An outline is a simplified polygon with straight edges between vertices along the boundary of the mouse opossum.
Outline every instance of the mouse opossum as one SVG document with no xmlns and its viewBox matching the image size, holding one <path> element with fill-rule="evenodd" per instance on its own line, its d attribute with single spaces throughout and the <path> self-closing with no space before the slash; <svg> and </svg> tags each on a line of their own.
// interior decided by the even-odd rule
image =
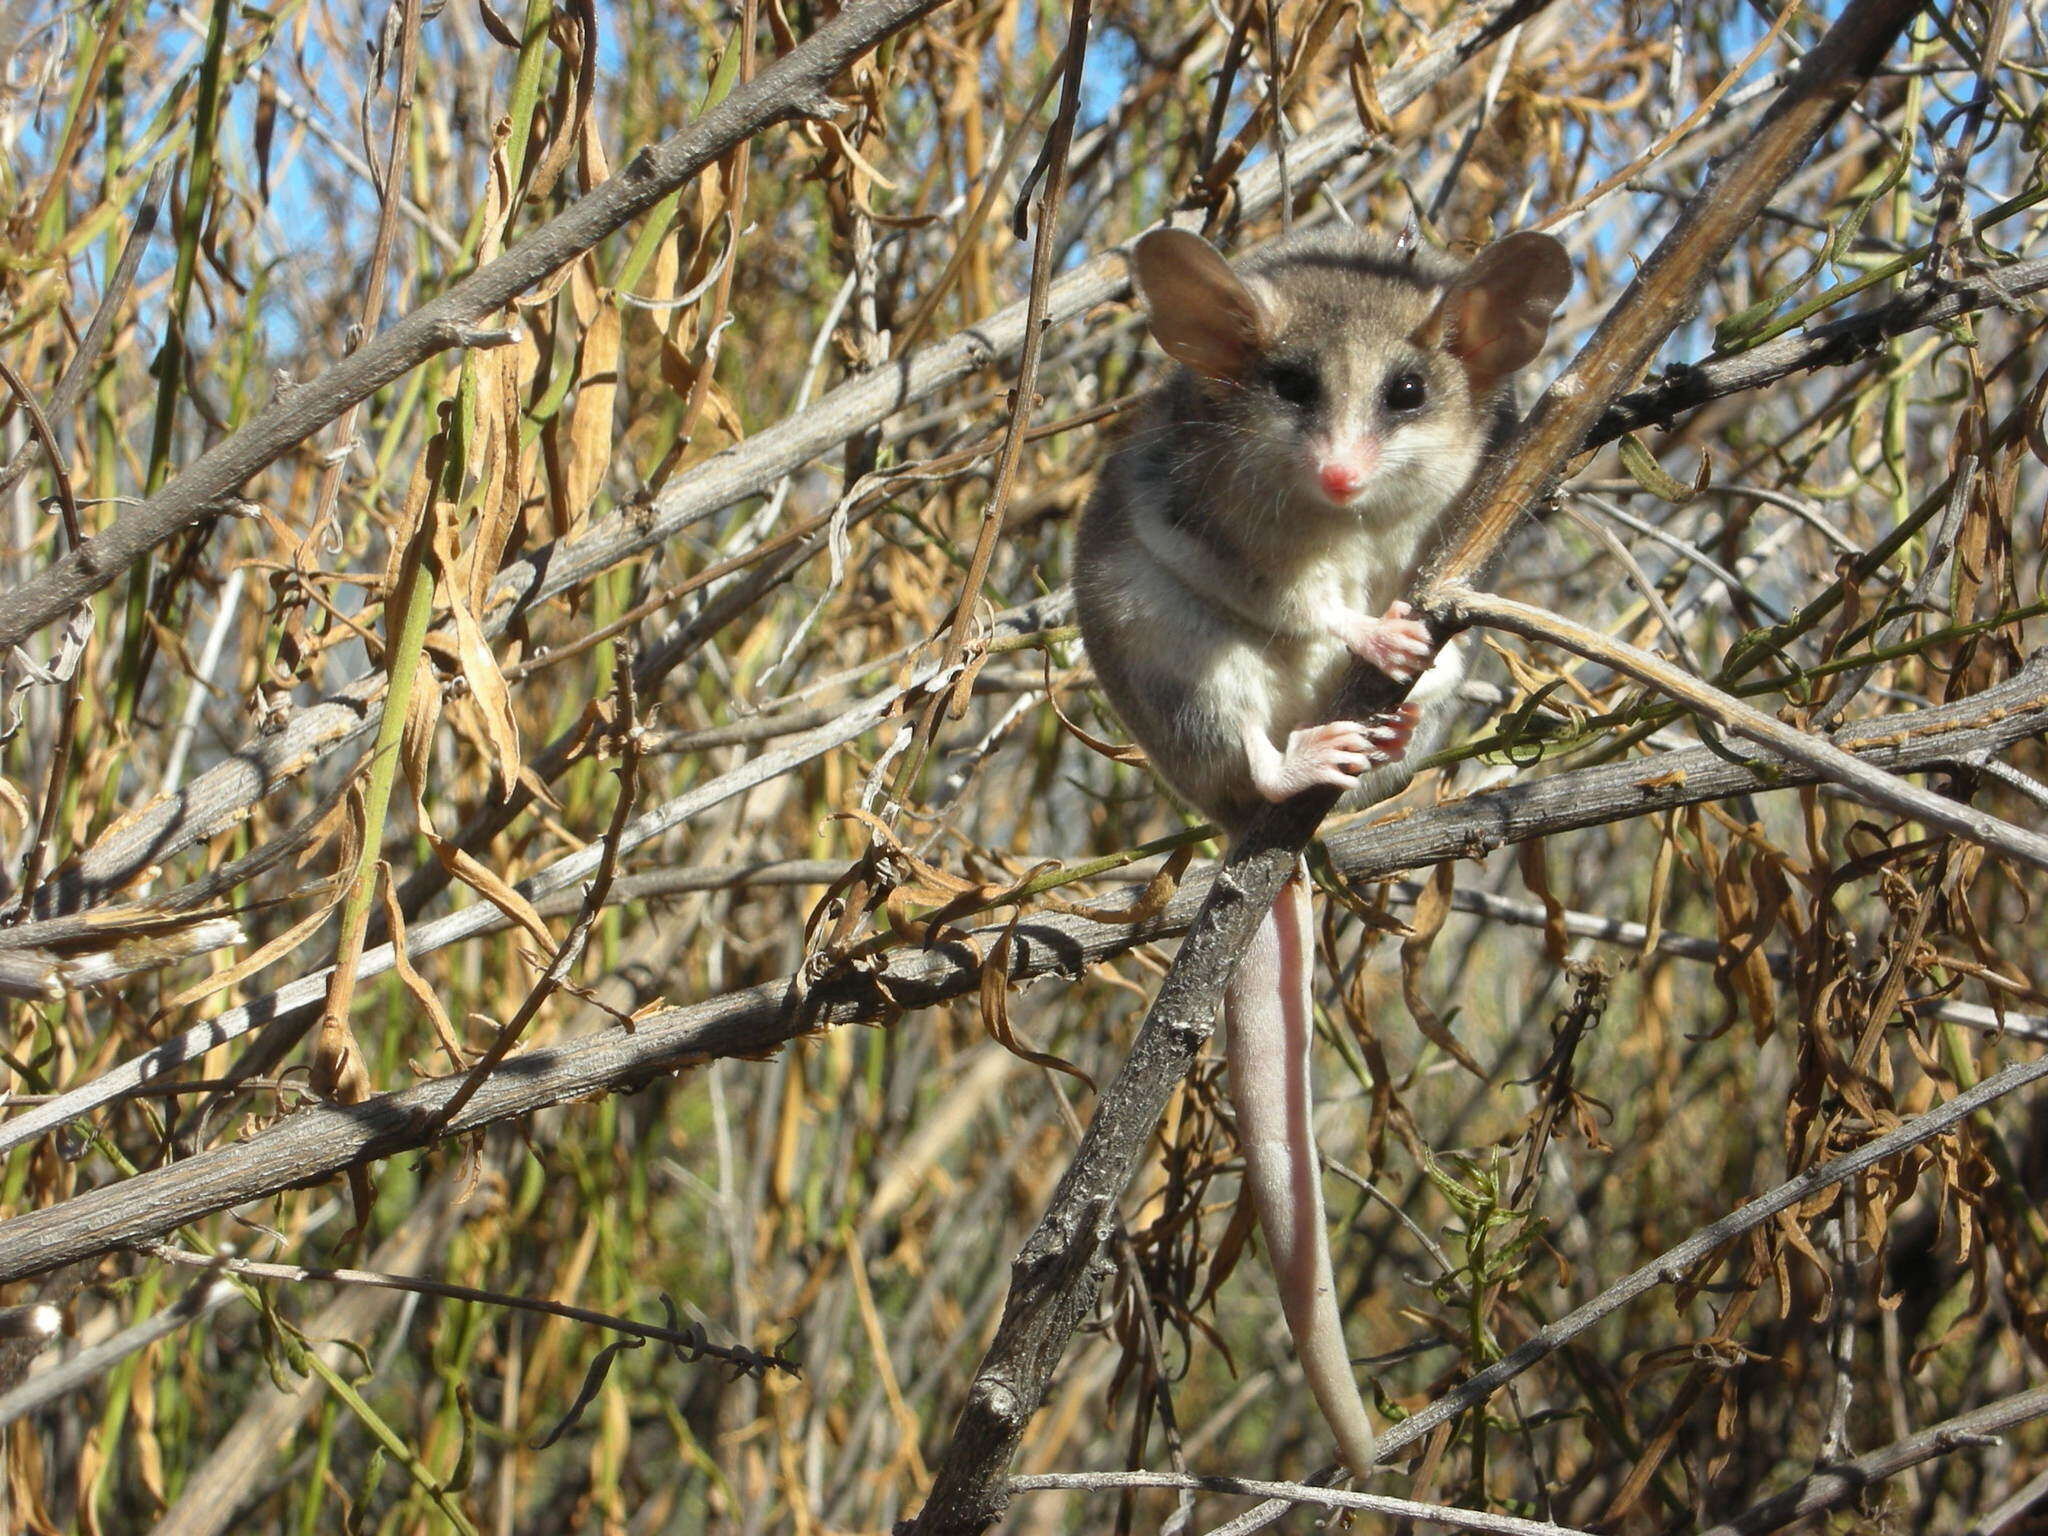
<svg viewBox="0 0 2048 1536">
<path fill-rule="evenodd" d="M 1259 810 L 1317 783 L 1341 786 L 1361 805 L 1395 794 L 1413 773 L 1402 759 L 1435 750 L 1462 667 L 1453 646 L 1431 662 L 1430 634 L 1401 600 L 1442 519 L 1513 418 L 1506 380 L 1535 357 L 1570 283 L 1569 260 L 1553 238 L 1522 232 L 1488 247 L 1470 265 L 1343 228 L 1283 240 L 1233 267 L 1195 234 L 1160 228 L 1136 242 L 1131 265 L 1156 341 L 1181 367 L 1142 406 L 1133 430 L 1108 459 L 1080 526 L 1072 580 L 1080 628 L 1101 687 L 1164 781 L 1234 836 Z M 1349 1467 L 1362 1476 L 1372 1461 L 1374 1435 L 1349 1364 L 1332 1284 L 1310 1110 L 1312 936 L 1305 877 L 1299 870 L 1268 914 L 1225 994 L 1226 1056 L 1251 1194 L 1303 1372 Z M 1379 720 L 1327 722 L 1324 707 L 1355 656 L 1414 686 L 1407 704 Z"/>
</svg>

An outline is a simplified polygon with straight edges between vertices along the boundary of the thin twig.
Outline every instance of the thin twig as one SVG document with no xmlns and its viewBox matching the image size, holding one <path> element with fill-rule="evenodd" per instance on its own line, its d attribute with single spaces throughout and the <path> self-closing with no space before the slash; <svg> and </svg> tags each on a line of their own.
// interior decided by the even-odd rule
<svg viewBox="0 0 2048 1536">
<path fill-rule="evenodd" d="M 1460 624 L 1482 624 L 1540 642 L 1551 643 L 1652 686 L 1676 702 L 1822 778 L 1841 784 L 1868 804 L 1923 821 L 1994 851 L 2048 870 L 2048 838 L 1892 776 L 1847 753 L 1818 736 L 1795 729 L 1652 654 L 1547 610 L 1489 593 L 1453 585 L 1442 589 L 1443 612 Z"/>
<path fill-rule="evenodd" d="M 76 549 L 83 540 L 77 505 L 65 460 L 48 420 L 29 387 L 5 360 L 0 358 L 0 381 L 4 381 L 29 419 L 32 438 L 45 455 L 70 547 Z"/>
<path fill-rule="evenodd" d="M 612 1029 L 536 1047 L 490 1079 L 449 1132 L 459 1132 L 602 1091 L 623 1091 L 708 1056 L 761 1054 L 825 1022 L 871 1021 L 966 994 L 980 985 L 983 960 L 999 935 L 1010 934 L 1010 979 L 1069 974 L 1096 961 L 1188 932 L 1224 875 L 1186 880 L 1163 911 L 1143 922 L 1116 925 L 1073 916 L 1040 917 L 892 952 L 882 967 L 834 976 L 808 1013 L 791 1002 L 794 976 L 642 1019 L 630 1034 Z M 422 1145 L 419 1131 L 453 1087 L 447 1079 L 353 1105 L 305 1109 L 276 1129 L 0 1223 L 0 1281 L 165 1232 L 197 1215 Z M 1705 747 L 1584 769 L 1431 808 L 1398 822 L 1340 830 L 1325 841 L 1333 865 L 1347 879 L 1365 878 L 1743 792 L 1813 782 L 1806 770 L 1789 766 L 1771 786 Z M 2048 725 L 2048 655 L 2020 676 L 1965 702 L 1851 726 L 1837 739 L 1898 771 L 1949 764 L 1962 754 L 2030 738 Z M 246 1009 L 192 1029 L 53 1102 L 0 1124 L 1 1153 L 194 1060 L 253 1024 Z M 264 1016 L 317 999 L 324 984 L 317 976 L 282 990 L 258 1012 Z M 1117 1091 L 1112 1083 L 1091 1131 Z"/>
<path fill-rule="evenodd" d="M 800 45 L 659 146 L 644 149 L 617 175 L 592 190 L 497 259 L 467 276 L 322 374 L 292 389 L 85 545 L 14 588 L 0 593 L 0 651 L 34 633 L 115 580 L 149 552 L 207 516 L 220 500 L 355 404 L 443 351 L 465 344 L 463 334 L 693 178 L 715 159 L 774 123 L 823 110 L 829 86 L 853 60 L 938 7 L 942 0 L 861 0 L 842 9 Z"/>
<path fill-rule="evenodd" d="M 1907 1438 L 1850 1461 L 1814 1472 L 1793 1486 L 1706 1530 L 1700 1536 L 1757 1536 L 1848 1502 L 1906 1469 L 1965 1448 L 1985 1445 L 2005 1430 L 2048 1415 L 2048 1387 L 2039 1387 L 1933 1425 Z M 2034 1063 L 2036 1074 L 2046 1064 Z M 2011 1068 L 2001 1078 L 2023 1069 Z"/>
<path fill-rule="evenodd" d="M 2014 1493 L 1972 1523 L 1963 1536 L 1995 1536 L 2048 1495 L 2048 1468 L 2044 1468 Z"/>
<path fill-rule="evenodd" d="M 96 310 L 50 397 L 50 414 L 59 421 L 68 417 L 82 397 L 90 374 L 103 352 L 158 221 L 163 192 L 172 166 L 168 159 L 154 168 L 145 186 L 130 232 Z M 0 472 L 0 498 L 18 483 L 32 459 L 34 447 L 26 442 Z"/>
<path fill-rule="evenodd" d="M 402 0 L 399 10 L 398 75 L 385 161 L 380 174 L 373 169 L 370 178 L 379 202 L 379 214 L 357 322 L 350 328 L 350 352 L 360 350 L 364 340 L 376 332 L 385 302 L 388 269 L 408 167 L 402 152 L 407 146 L 414 101 L 420 21 L 420 0 Z M 355 440 L 357 420 L 363 401 L 351 402 L 337 420 L 336 449 L 330 456 L 315 495 L 312 512 L 293 557 L 293 569 L 301 581 L 314 563 L 335 508 Z M 366 88 L 361 109 L 366 142 L 371 89 Z"/>
<path fill-rule="evenodd" d="M 1219 1494 L 1284 1500 L 1292 1504 L 1361 1511 L 1495 1536 L 1591 1536 L 1581 1529 L 1490 1512 L 1310 1485 L 1230 1477 L 1132 1471 L 1025 1475 L 1009 1480 L 1012 1493 L 1055 1491 L 1115 1491 L 1134 1488 L 1182 1489 Z"/>
<path fill-rule="evenodd" d="M 709 1342 L 698 1329 L 683 1330 L 647 1323 L 590 1308 L 416 1276 L 373 1270 L 292 1265 L 212 1256 L 152 1241 L 138 1250 L 170 1264 L 215 1269 L 253 1279 L 380 1288 L 556 1317 L 659 1343 L 754 1372 L 775 1369 L 792 1375 L 801 1374 L 795 1363 L 779 1355 L 766 1355 L 742 1346 L 722 1346 Z"/>
<path fill-rule="evenodd" d="M 1060 101 L 1039 161 L 1026 181 L 1026 189 L 1043 171 L 1044 187 L 1037 204 L 1037 225 L 1020 363 L 1005 434 L 967 572 L 950 620 L 944 665 L 949 669 L 959 666 L 974 630 L 973 620 L 1015 484 L 1015 478 L 1032 419 L 1045 331 L 1047 302 L 1057 260 L 1059 219 L 1067 185 L 1067 160 L 1081 105 L 1081 85 L 1086 62 L 1092 0 L 1071 0 Z M 928 707 L 917 749 L 907 756 L 903 784 L 915 774 L 954 695 L 936 697 Z M 1019 235 L 1027 212 L 1021 203 L 1017 211 Z"/>
<path fill-rule="evenodd" d="M 1591 1327 L 1654 1288 L 1681 1283 L 1698 1265 L 1773 1217 L 1890 1159 L 1947 1133 L 1986 1105 L 2048 1076 L 2048 1056 L 2010 1066 L 1935 1108 L 1841 1156 L 1819 1164 L 1700 1229 L 1565 1316 L 1539 1328 L 1512 1351 L 1424 1409 L 1392 1426 L 1381 1438 L 1377 1459 L 1385 1463 L 1444 1424 L 1483 1405 L 1497 1390 Z M 1717 1528 L 1704 1536 L 1746 1536 L 1776 1527 L 1758 1512 L 1814 1508 L 1827 1508 L 1870 1480 L 1869 1472 L 1912 1446 L 1919 1452 L 1897 1463 L 1901 1468 L 1955 1446 L 1958 1426 L 1975 1417 L 1967 1415 L 1886 1450 L 1812 1477 L 1742 1517 L 1742 1523 Z M 1220 1528 L 1213 1536 L 1243 1536 L 1273 1522 L 1288 1506 L 1275 1500 Z M 1980 1413 L 2014 1413 L 2011 1423 L 2048 1413 L 2048 1387 Z"/>
<path fill-rule="evenodd" d="M 428 1127 L 427 1140 L 437 1139 L 483 1083 L 512 1050 L 542 1006 L 560 989 L 582 956 L 591 931 L 613 887 L 624 837 L 636 797 L 638 768 L 641 755 L 641 734 L 634 683 L 632 646 L 622 643 L 616 646 L 613 738 L 618 745 L 619 761 L 614 773 L 619 781 L 610 822 L 600 844 L 600 856 L 576 920 L 543 973 L 513 1016 L 503 1026 Z"/>
<path fill-rule="evenodd" d="M 187 1326 L 212 1314 L 240 1295 L 235 1284 L 217 1277 L 196 1279 L 172 1305 L 75 1354 L 53 1368 L 39 1372 L 0 1396 L 0 1428 L 90 1385 L 121 1362 Z"/>
</svg>

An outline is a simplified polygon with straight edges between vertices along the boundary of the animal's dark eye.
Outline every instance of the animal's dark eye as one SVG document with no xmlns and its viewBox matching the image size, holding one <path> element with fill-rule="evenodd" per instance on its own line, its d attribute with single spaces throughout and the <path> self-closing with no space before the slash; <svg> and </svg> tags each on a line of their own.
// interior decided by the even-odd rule
<svg viewBox="0 0 2048 1536">
<path fill-rule="evenodd" d="M 1423 377 L 1412 369 L 1394 375 L 1385 386 L 1383 397 L 1387 409 L 1401 412 L 1412 411 L 1422 406 L 1427 399 L 1427 388 Z"/>
<path fill-rule="evenodd" d="M 1299 406 L 1313 405 L 1320 396 L 1320 385 L 1315 373 L 1303 365 L 1290 363 L 1276 363 L 1268 369 L 1267 382 L 1282 401 Z"/>
</svg>

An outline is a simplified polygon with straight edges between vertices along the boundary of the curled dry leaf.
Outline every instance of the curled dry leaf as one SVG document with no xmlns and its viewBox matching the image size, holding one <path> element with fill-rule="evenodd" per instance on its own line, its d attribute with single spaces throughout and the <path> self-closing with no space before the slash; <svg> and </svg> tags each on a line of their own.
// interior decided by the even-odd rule
<svg viewBox="0 0 2048 1536">
<path fill-rule="evenodd" d="M 437 499 L 434 506 L 433 557 L 442 599 L 447 603 L 455 629 L 460 669 L 483 720 L 492 751 L 495 781 L 500 799 L 509 798 L 518 780 L 522 757 L 519 732 L 506 682 L 487 637 L 458 587 L 456 574 L 462 568 L 452 507 Z"/>
<path fill-rule="evenodd" d="M 1568 955 L 1564 905 L 1551 890 L 1544 855 L 1543 839 L 1530 839 L 1518 849 L 1518 866 L 1525 884 L 1542 902 L 1545 914 L 1543 927 L 1546 955 L 1559 966 L 1566 963 Z"/>
<path fill-rule="evenodd" d="M 1093 1092 L 1097 1091 L 1093 1077 L 1083 1069 L 1062 1057 L 1030 1048 L 1016 1034 L 1008 1012 L 1009 968 L 1015 929 L 1022 916 L 1021 910 L 1012 917 L 981 966 L 978 992 L 982 1022 L 989 1035 L 1006 1050 L 1024 1061 L 1074 1077 Z"/>
<path fill-rule="evenodd" d="M 18 830 L 24 833 L 33 825 L 34 815 L 21 792 L 10 780 L 0 776 L 0 806 L 14 822 Z"/>
<path fill-rule="evenodd" d="M 290 954 L 320 930 L 341 897 L 342 888 L 337 882 L 315 908 L 284 932 L 274 937 L 227 969 L 215 972 L 165 1001 L 159 1015 L 165 1016 L 230 987 L 234 987 Z"/>
<path fill-rule="evenodd" d="M 1066 731 L 1090 750 L 1115 762 L 1141 766 L 1147 761 L 1142 749 L 1133 744 L 1118 745 L 1097 737 L 1077 725 L 1064 711 L 1056 698 L 1048 694 L 1048 701 L 1061 725 Z"/>
<path fill-rule="evenodd" d="M 1770 1034 L 1777 1015 L 1777 996 L 1765 946 L 1779 926 L 1780 909 L 1789 892 L 1779 861 L 1760 851 L 1740 844 L 1719 855 L 1705 839 L 1699 845 L 1706 857 L 1713 879 L 1714 908 L 1722 949 L 1713 969 L 1716 983 L 1732 1001 L 1739 997 L 1750 1016 L 1754 1037 L 1760 1045 Z"/>
<path fill-rule="evenodd" d="M 482 864 L 452 840 L 441 835 L 429 825 L 423 825 L 422 831 L 437 859 L 452 877 L 471 887 L 527 932 L 551 954 L 556 942 L 537 908 L 511 884 Z"/>
<path fill-rule="evenodd" d="M 400 744 L 401 769 L 412 792 L 416 813 L 424 822 L 426 792 L 434 732 L 439 719 L 443 701 L 443 692 L 436 672 L 429 658 L 424 657 L 415 674 L 412 697 L 409 701 L 407 718 Z"/>
<path fill-rule="evenodd" d="M 1055 866 L 1055 860 L 1039 862 L 1007 886 L 990 882 L 964 883 L 964 888 L 923 918 L 926 927 L 925 942 L 931 943 L 953 924 L 970 915 L 1004 905 L 1014 900 L 1036 875 Z"/>
<path fill-rule="evenodd" d="M 393 953 L 394 967 L 402 983 L 424 1010 L 444 1051 L 457 1072 L 465 1067 L 463 1052 L 446 1010 L 437 994 L 413 965 L 407 953 L 404 915 L 394 888 L 395 884 L 389 864 L 379 861 L 384 882 L 383 895 Z"/>
<path fill-rule="evenodd" d="M 1174 851 L 1128 907 L 1113 908 L 1065 902 L 1049 897 L 1042 898 L 1045 906 L 1052 910 L 1104 923 L 1126 925 L 1147 922 L 1158 916 L 1171 900 L 1194 854 L 1194 845 L 1188 844 Z"/>
<path fill-rule="evenodd" d="M 490 590 L 516 526 L 522 502 L 525 472 L 520 449 L 521 377 L 532 344 L 522 326 L 520 347 L 488 350 L 476 357 L 478 410 L 484 440 L 482 497 L 476 529 L 462 558 L 459 586 L 472 614 L 487 612 Z"/>
<path fill-rule="evenodd" d="M 1416 902 L 1409 921 L 1410 933 L 1400 947 L 1403 998 L 1416 1024 L 1425 1037 L 1483 1081 L 1485 1074 L 1422 994 L 1423 970 L 1431 949 L 1452 908 L 1454 866 L 1448 861 L 1435 865 Z"/>
<path fill-rule="evenodd" d="M 575 401 L 569 418 L 564 492 L 566 524 L 555 529 L 556 537 L 570 537 L 585 524 L 603 483 L 612 457 L 620 355 L 621 317 L 617 304 L 602 298 L 583 335 L 579 353 Z"/>
<path fill-rule="evenodd" d="M 456 603 L 453 610 L 464 677 L 469 683 L 471 697 L 482 715 L 494 754 L 494 778 L 500 799 L 509 798 L 519 778 L 522 759 L 519 732 L 506 682 L 480 625 L 464 604 Z"/>
</svg>

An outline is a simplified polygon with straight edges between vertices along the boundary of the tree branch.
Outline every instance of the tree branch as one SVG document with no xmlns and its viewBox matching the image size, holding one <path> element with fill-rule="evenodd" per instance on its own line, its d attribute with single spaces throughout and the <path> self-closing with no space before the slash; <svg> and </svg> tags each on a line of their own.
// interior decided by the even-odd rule
<svg viewBox="0 0 2048 1536">
<path fill-rule="evenodd" d="M 1540 607 L 1455 584 L 1444 589 L 1444 612 L 1461 625 L 1477 623 L 1559 647 L 1649 685 L 1681 705 L 1855 793 L 1863 802 L 1920 820 L 1996 852 L 2048 870 L 2048 839 L 1937 793 L 1913 786 L 1848 754 L 1817 735 L 1798 730 L 1711 685 L 1662 658 Z"/>
<path fill-rule="evenodd" d="M 2048 286 L 2048 259 L 2034 259 L 1962 279 L 1922 279 L 1882 304 L 1728 356 L 1672 367 L 1655 384 L 1622 396 L 1599 420 L 1584 445 L 1588 450 L 1647 427 L 1668 427 L 1676 416 L 1723 397 L 1776 382 L 1798 372 L 1845 364 L 1878 354 L 1887 340 L 1917 330 L 1944 324 L 1984 308 L 2003 308 Z"/>
<path fill-rule="evenodd" d="M 976 1374 L 924 1509 L 910 1527 L 915 1536 L 970 1536 L 999 1520 L 1008 1501 L 1003 1475 L 1075 1328 L 1094 1307 L 1102 1239 L 1171 1094 L 1207 1039 L 1227 978 L 1337 793 L 1309 792 L 1260 816 L 1237 843 L 1158 992 L 1125 1065 L 1107 1087 L 1091 1124 L 1038 1226 L 1016 1256 L 1005 1314 Z M 1512 443 L 1462 500 L 1448 524 L 1454 531 L 1417 604 L 1441 631 L 1444 583 L 1472 577 L 1493 558 L 1516 520 L 1554 486 L 1567 460 L 1680 321 L 1735 241 L 1853 99 L 1919 6 L 1919 0 L 1853 0 L 1789 80 L 1753 134 L 1720 163 L 1565 374 L 1551 386 Z M 1408 688 L 1358 665 L 1331 706 L 1330 718 L 1366 719 L 1399 705 Z"/>
<path fill-rule="evenodd" d="M 1581 1529 L 1482 1510 L 1466 1509 L 1399 1498 L 1309 1485 L 1219 1476 L 1200 1476 L 1136 1471 L 1032 1475 L 1013 1478 L 1009 1485 L 1013 1493 L 1051 1491 L 1119 1491 L 1135 1488 L 1183 1489 L 1221 1494 L 1280 1499 L 1290 1504 L 1370 1512 L 1401 1520 L 1411 1520 L 1497 1536 L 1591 1536 Z"/>
<path fill-rule="evenodd" d="M 980 986 L 982 959 L 1010 934 L 1009 982 L 1076 977 L 1101 960 L 1187 932 L 1228 872 L 1186 882 L 1164 911 L 1141 923 L 1113 924 L 1065 915 L 1030 917 L 894 953 L 872 971 L 852 969 L 813 990 L 808 1012 L 793 1000 L 791 977 L 650 1016 L 631 1030 L 609 1029 L 558 1040 L 506 1059 L 446 1131 L 452 1136 L 597 1093 L 626 1091 L 711 1058 L 761 1055 L 829 1023 L 879 1022 L 971 993 Z M 311 1106 L 246 1141 L 222 1146 L 0 1223 L 0 1283 L 165 1234 L 210 1212 L 330 1177 L 347 1168 L 427 1145 L 425 1131 L 463 1079 L 453 1076 L 350 1106 Z M 1368 879 L 1451 858 L 1479 857 L 1502 846 L 1735 795 L 1816 782 L 1812 772 L 1794 764 L 1767 778 L 1704 747 L 1592 767 L 1470 796 L 1386 824 L 1346 828 L 1326 840 L 1330 858 L 1346 879 Z M 1841 732 L 1839 743 L 1894 772 L 1949 766 L 1978 752 L 1997 751 L 2048 730 L 2048 653 L 2011 680 L 1959 703 L 1858 724 Z M 205 1026 L 109 1074 L 150 1080 L 202 1056 L 211 1043 Z M 66 1099 L 33 1111 L 44 1131 L 81 1111 Z M 9 1145 L 21 1142 L 24 1115 L 5 1125 Z M 1093 1120 L 1120 1112 L 1105 1098 Z M 1143 1143 L 1154 1120 L 1132 1136 Z"/>
<path fill-rule="evenodd" d="M 2023 1392 L 1949 1419 L 1855 1459 L 1819 1469 L 1788 1488 L 1704 1532 L 1702 1536 L 1760 1536 L 1814 1514 L 1836 1508 L 1908 1468 L 1972 1445 L 1983 1445 L 2002 1432 L 2048 1414 L 2048 1386 Z"/>
<path fill-rule="evenodd" d="M 559 595 L 761 491 L 900 411 L 1019 351 L 1026 335 L 1029 299 L 1008 306 L 940 343 L 849 380 L 807 408 L 695 466 L 647 506 L 632 504 L 607 514 L 571 543 L 550 543 L 507 566 L 494 580 L 481 622 L 493 638 L 533 605 Z M 296 714 L 283 732 L 256 738 L 181 789 L 125 816 L 91 848 L 52 875 L 35 902 L 38 916 L 77 911 L 100 900 L 199 840 L 236 823 L 250 807 L 314 765 L 374 734 L 381 712 L 382 676 L 375 674 Z M 1482 0 L 1438 36 L 1421 58 L 1380 83 L 1381 100 L 1391 112 L 1412 104 L 1503 29 L 1550 0 Z M 1064 324 L 1130 291 L 1124 257 L 1114 250 L 1101 253 L 1053 283 L 1045 300 L 1045 325 Z M 1344 109 L 1290 145 L 1290 174 L 1299 186 L 1364 147 L 1369 137 L 1347 97 Z M 1278 182 L 1268 163 L 1239 176 L 1237 205 L 1243 217 L 1260 213 L 1278 198 Z M 0 618 L 6 613 L 8 596 L 0 593 Z"/>
<path fill-rule="evenodd" d="M 206 516 L 259 472 L 378 390 L 445 350 L 468 344 L 480 322 L 689 181 L 726 151 L 778 122 L 829 111 L 828 87 L 845 68 L 876 44 L 938 8 L 945 0 L 857 0 L 792 51 L 664 143 L 641 151 L 618 175 L 599 185 L 494 261 L 472 273 L 319 376 L 289 390 L 242 428 L 205 453 L 148 500 L 29 580 L 0 594 L 0 652 L 55 621 L 166 541 Z"/>
</svg>

